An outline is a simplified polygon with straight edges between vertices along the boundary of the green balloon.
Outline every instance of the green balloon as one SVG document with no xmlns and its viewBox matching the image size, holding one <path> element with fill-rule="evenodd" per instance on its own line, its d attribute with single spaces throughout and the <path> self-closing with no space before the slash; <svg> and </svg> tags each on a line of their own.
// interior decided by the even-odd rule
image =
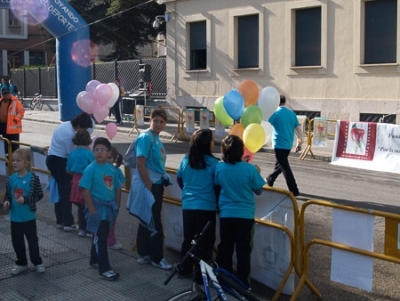
<svg viewBox="0 0 400 301">
<path fill-rule="evenodd" d="M 221 123 L 221 124 L 225 126 L 230 126 L 228 125 L 232 124 L 233 120 L 227 113 L 223 105 L 223 103 L 224 97 L 220 97 L 215 101 L 213 110 L 216 117 Z"/>
<path fill-rule="evenodd" d="M 252 105 L 245 108 L 241 117 L 241 122 L 245 129 L 247 126 L 248 125 L 253 123 L 260 124 L 262 120 L 262 113 L 261 109 L 258 106 Z"/>
</svg>

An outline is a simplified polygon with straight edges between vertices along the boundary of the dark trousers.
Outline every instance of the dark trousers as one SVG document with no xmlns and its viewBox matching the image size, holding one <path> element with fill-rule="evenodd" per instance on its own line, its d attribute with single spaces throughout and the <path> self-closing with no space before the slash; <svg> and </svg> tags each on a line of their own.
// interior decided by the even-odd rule
<svg viewBox="0 0 400 301">
<path fill-rule="evenodd" d="M 17 257 L 16 265 L 23 266 L 28 265 L 27 259 L 25 243 L 24 237 L 26 237 L 28 243 L 29 253 L 30 259 L 33 265 L 37 265 L 42 264 L 42 259 L 39 253 L 39 248 L 37 232 L 36 219 L 26 222 L 11 222 L 11 234 L 12 244 Z"/>
<path fill-rule="evenodd" d="M 220 242 L 218 246 L 218 251 L 216 261 L 220 267 L 232 272 L 232 257 L 236 246 L 237 270 L 237 277 L 245 284 L 249 286 L 250 282 L 250 272 L 251 254 L 253 242 L 254 223 L 254 219 L 232 218 L 220 218 Z"/>
<path fill-rule="evenodd" d="M 79 227 L 80 230 L 85 230 L 86 232 L 87 222 L 87 221 L 85 217 L 85 211 L 84 213 L 85 206 L 83 205 L 77 204 L 77 213 L 78 217 Z"/>
<path fill-rule="evenodd" d="M 191 247 L 191 242 L 196 235 L 201 233 L 201 232 L 209 220 L 212 224 L 208 230 L 199 242 L 197 250 L 201 251 L 201 254 L 205 261 L 212 260 L 212 253 L 215 241 L 215 231 L 216 215 L 216 211 L 196 210 L 183 210 L 183 224 L 184 240 L 182 244 L 181 251 L 181 257 L 183 258 Z M 189 258 L 186 265 L 182 266 L 182 274 L 190 273 L 193 269 L 193 259 Z M 200 269 L 199 265 L 196 265 L 196 279 L 201 280 L 201 276 Z"/>
<path fill-rule="evenodd" d="M 292 171 L 290 167 L 288 159 L 290 152 L 290 150 L 282 149 L 274 149 L 276 160 L 274 171 L 267 177 L 269 183 L 273 185 L 273 184 L 278 176 L 282 173 L 284 175 L 288 189 L 294 194 L 299 193 L 299 191 Z"/>
<path fill-rule="evenodd" d="M 116 120 L 117 123 L 120 123 L 122 119 L 121 108 L 121 103 L 122 99 L 120 98 L 118 98 L 118 99 L 114 105 L 113 107 Z"/>
<path fill-rule="evenodd" d="M 46 164 L 48 169 L 51 173 L 55 180 L 58 186 L 59 198 L 59 202 L 55 203 L 54 206 L 56 218 L 56 223 L 62 225 L 66 226 L 70 226 L 74 224 L 74 218 L 72 214 L 72 204 L 70 200 L 71 185 L 72 175 L 66 172 L 67 158 L 64 158 L 52 155 L 48 155 L 46 160 Z"/>
<path fill-rule="evenodd" d="M 0 134 L 2 137 L 7 139 L 11 141 L 20 141 L 20 135 L 18 134 L 7 134 L 6 131 L 7 124 L 5 123 L 0 123 Z M 19 148 L 19 144 L 11 144 L 12 152 Z M 6 142 L 4 145 L 4 150 L 5 154 L 8 154 L 8 146 Z"/>
<path fill-rule="evenodd" d="M 161 219 L 162 202 L 163 198 L 164 186 L 161 184 L 153 184 L 151 190 L 152 193 L 155 199 L 155 202 L 152 207 L 152 213 L 153 217 L 154 227 L 157 233 L 153 235 L 151 231 L 145 227 L 143 225 L 139 224 L 137 235 L 137 251 L 140 256 L 150 256 L 151 260 L 158 264 L 163 257 L 163 227 Z"/>
<path fill-rule="evenodd" d="M 93 237 L 91 249 L 90 264 L 98 264 L 99 268 L 99 275 L 112 269 L 110 265 L 108 256 L 107 239 L 109 233 L 110 227 L 108 220 L 101 220 L 99 228 L 97 232 Z"/>
</svg>

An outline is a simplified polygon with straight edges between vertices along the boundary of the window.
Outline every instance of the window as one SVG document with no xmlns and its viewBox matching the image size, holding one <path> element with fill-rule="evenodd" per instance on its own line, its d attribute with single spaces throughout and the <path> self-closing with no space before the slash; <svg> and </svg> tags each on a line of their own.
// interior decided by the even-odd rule
<svg viewBox="0 0 400 301">
<path fill-rule="evenodd" d="M 202 21 L 198 22 L 193 22 L 189 24 L 190 52 L 190 70 L 202 70 L 207 69 L 207 53 L 206 30 L 206 21 Z"/>
<path fill-rule="evenodd" d="M 248 76 L 260 76 L 265 75 L 264 65 L 264 57 L 269 52 L 265 51 L 266 46 L 264 41 L 265 37 L 265 12 L 263 8 L 249 6 L 238 9 L 231 10 L 229 13 L 229 23 L 227 27 L 229 31 L 229 57 L 233 64 L 233 76 L 237 76 L 241 77 Z"/>
<path fill-rule="evenodd" d="M 327 66 L 327 57 L 328 53 L 327 46 L 328 10 L 327 0 L 319 0 L 317 1 L 312 0 L 306 1 L 291 2 L 286 5 L 286 17 L 290 23 L 286 28 L 286 47 L 285 45 L 287 75 L 319 75 L 328 73 Z"/>
<path fill-rule="evenodd" d="M 21 24 L 19 20 L 14 16 L 11 10 L 8 10 L 8 22 L 9 26 L 21 26 Z"/>
<path fill-rule="evenodd" d="M 382 0 L 378 1 L 365 1 L 364 30 L 364 64 L 373 64 L 396 63 L 397 41 L 397 0 Z"/>
<path fill-rule="evenodd" d="M 241 16 L 237 18 L 238 28 L 237 48 L 238 50 L 238 68 L 255 68 L 259 67 L 259 18 L 258 14 L 255 15 Z"/>
<path fill-rule="evenodd" d="M 314 7 L 312 8 L 300 9 L 295 11 L 295 66 L 321 66 L 321 7 Z"/>
<path fill-rule="evenodd" d="M 29 51 L 29 65 L 38 66 L 42 65 L 46 65 L 45 58 L 45 52 L 43 51 Z"/>
</svg>

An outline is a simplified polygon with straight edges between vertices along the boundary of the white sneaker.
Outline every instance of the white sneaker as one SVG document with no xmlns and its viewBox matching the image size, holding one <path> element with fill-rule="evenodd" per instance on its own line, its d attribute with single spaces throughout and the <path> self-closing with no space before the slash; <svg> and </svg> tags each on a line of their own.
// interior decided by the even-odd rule
<svg viewBox="0 0 400 301">
<path fill-rule="evenodd" d="M 37 274 L 38 273 L 44 273 L 46 270 L 43 264 L 40 264 L 35 266 Z"/>
<path fill-rule="evenodd" d="M 28 270 L 28 266 L 26 264 L 25 266 L 15 265 L 11 270 L 11 275 L 17 275 L 23 273 L 23 272 Z"/>
<path fill-rule="evenodd" d="M 80 229 L 78 233 L 78 236 L 81 237 L 85 237 L 87 233 L 86 232 L 85 230 L 81 229 Z"/>
<path fill-rule="evenodd" d="M 115 244 L 107 247 L 110 249 L 113 250 L 118 250 L 122 249 L 122 244 L 118 243 Z"/>
<path fill-rule="evenodd" d="M 72 226 L 64 226 L 63 228 L 64 232 L 69 232 L 76 229 L 76 226 L 74 225 L 70 225 Z"/>
<path fill-rule="evenodd" d="M 93 233 L 89 232 L 87 232 L 86 235 L 86 237 L 92 238 L 93 237 Z"/>
<path fill-rule="evenodd" d="M 107 271 L 101 274 L 100 277 L 101 278 L 106 280 L 113 281 L 119 278 L 120 276 L 120 275 L 112 270 L 108 270 L 110 271 Z"/>
<path fill-rule="evenodd" d="M 147 256 L 140 256 L 137 260 L 138 263 L 143 264 L 151 263 L 151 259 L 150 256 L 146 255 Z"/>
<path fill-rule="evenodd" d="M 164 259 L 161 259 L 159 263 L 157 263 L 153 261 L 151 261 L 152 265 L 159 268 L 164 270 L 168 270 L 172 268 L 172 265 L 170 264 L 163 258 Z"/>
</svg>

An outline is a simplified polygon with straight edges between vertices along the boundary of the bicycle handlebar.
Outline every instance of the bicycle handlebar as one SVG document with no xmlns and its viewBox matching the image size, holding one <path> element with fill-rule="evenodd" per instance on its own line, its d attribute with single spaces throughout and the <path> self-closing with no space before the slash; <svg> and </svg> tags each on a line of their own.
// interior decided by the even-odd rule
<svg viewBox="0 0 400 301">
<path fill-rule="evenodd" d="M 173 271 L 168 278 L 164 281 L 164 285 L 167 285 L 170 281 L 175 275 L 179 270 L 181 265 L 187 261 L 189 257 L 192 257 L 192 254 L 195 248 L 202 237 L 204 237 L 205 234 L 212 223 L 213 222 L 209 221 L 207 223 L 199 235 L 197 235 L 193 238 L 192 245 L 192 246 L 187 252 L 183 258 L 180 262 L 174 265 L 174 269 Z"/>
</svg>

